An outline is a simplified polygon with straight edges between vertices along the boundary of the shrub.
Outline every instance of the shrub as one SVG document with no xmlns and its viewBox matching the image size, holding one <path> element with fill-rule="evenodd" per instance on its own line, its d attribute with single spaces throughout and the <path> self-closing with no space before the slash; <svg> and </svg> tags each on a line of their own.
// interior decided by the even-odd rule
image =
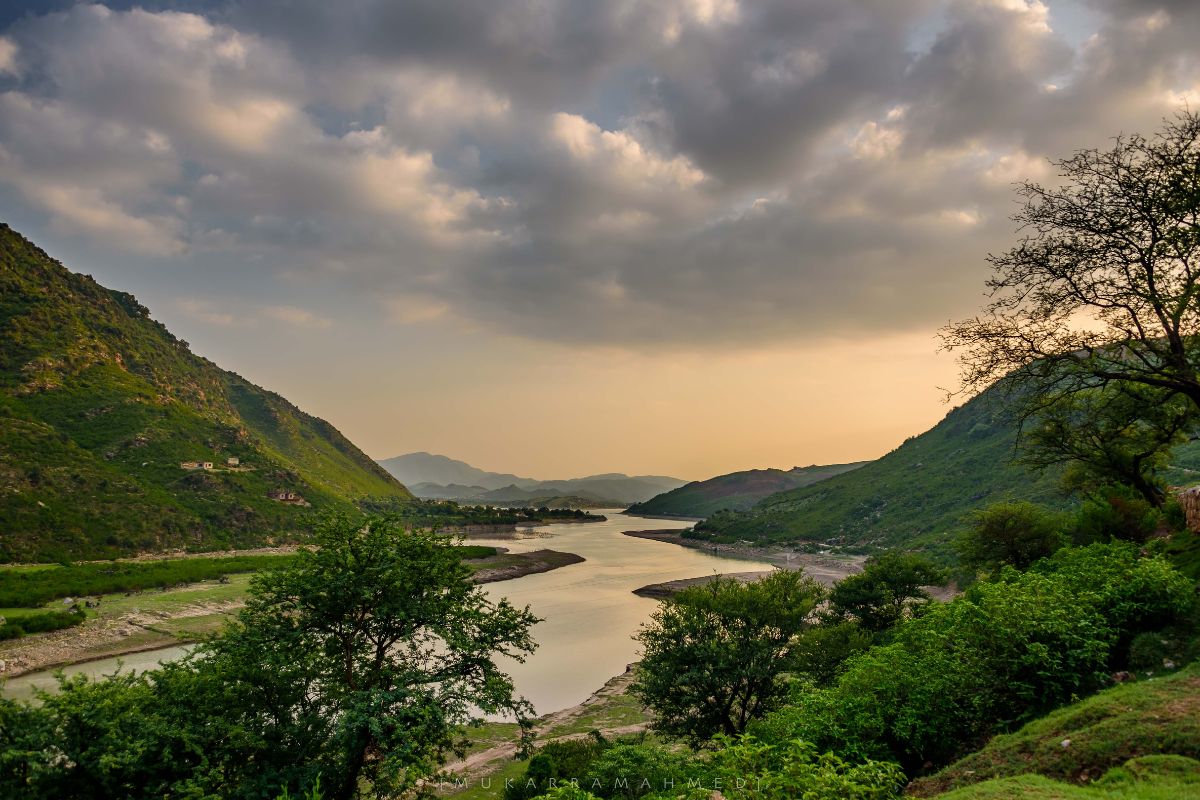
<svg viewBox="0 0 1200 800">
<path fill-rule="evenodd" d="M 1073 525 L 1072 536 L 1076 543 L 1082 544 L 1118 540 L 1140 543 L 1145 541 L 1154 534 L 1163 516 L 1161 512 L 1132 490 L 1125 487 L 1111 486 L 1104 489 L 1100 494 L 1085 501 L 1078 511 Z"/>
<path fill-rule="evenodd" d="M 1062 515 L 1029 502 L 997 503 L 970 515 L 968 528 L 957 537 L 954 544 L 965 568 L 997 574 L 1003 566 L 1011 566 L 1019 570 L 1026 569 L 1038 560 L 1055 552 L 1066 544 L 1066 536 L 1062 533 L 1065 523 Z"/>
<path fill-rule="evenodd" d="M 1191 582 L 1177 573 L 1162 558 L 1138 558 L 1136 548 L 1122 542 L 1062 552 L 1026 574 L 1009 569 L 997 581 L 979 583 L 957 600 L 932 606 L 927 613 L 896 628 L 894 643 L 875 647 L 849 661 L 845 671 L 831 687 L 802 693 L 792 707 L 776 713 L 749 730 L 777 742 L 798 736 L 847 758 L 881 758 L 899 761 L 910 773 L 947 761 L 989 736 L 1103 686 L 1111 669 L 1125 661 L 1127 644 L 1139 631 L 1154 630 L 1190 615 L 1194 602 Z"/>
</svg>

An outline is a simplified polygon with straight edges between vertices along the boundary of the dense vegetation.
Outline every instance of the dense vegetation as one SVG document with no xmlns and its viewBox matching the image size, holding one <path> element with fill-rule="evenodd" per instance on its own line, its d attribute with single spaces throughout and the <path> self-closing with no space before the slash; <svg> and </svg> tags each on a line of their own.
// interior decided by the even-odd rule
<svg viewBox="0 0 1200 800">
<path fill-rule="evenodd" d="M 60 630 L 79 625 L 85 621 L 86 616 L 82 610 L 76 606 L 66 611 L 45 611 L 28 614 L 23 614 L 15 618 L 5 618 L 3 624 L 0 624 L 0 640 L 16 639 L 31 634 Z"/>
<path fill-rule="evenodd" d="M 94 682 L 82 677 L 61 681 L 59 692 L 42 696 L 40 706 L 0 699 L 0 796 L 30 798 L 122 798 L 273 797 L 286 790 L 340 799 L 355 796 L 366 786 L 375 796 L 391 796 L 413 787 L 434 768 L 465 723 L 489 713 L 510 712 L 525 722 L 529 705 L 513 696 L 512 682 L 494 663 L 499 655 L 520 658 L 536 647 L 527 631 L 537 618 L 502 601 L 495 603 L 469 581 L 470 570 L 443 536 L 411 530 L 393 521 L 346 516 L 327 519 L 316 531 L 316 548 L 299 552 L 289 563 L 256 576 L 245 608 L 221 635 L 198 646 L 188 658 L 139 677 L 128 673 Z"/>
<path fill-rule="evenodd" d="M 41 561 L 109 557 L 172 548 L 203 550 L 256 545 L 304 534 L 311 524 L 307 505 L 269 498 L 271 491 L 292 491 L 313 508 L 349 508 L 353 499 L 370 495 L 409 499 L 406 489 L 323 420 L 307 415 L 284 399 L 195 355 L 130 295 L 102 287 L 89 277 L 72 273 L 8 227 L 0 224 L 0 530 L 0 561 Z M 213 461 L 214 470 L 181 470 L 182 461 Z M 240 460 L 236 469 L 226 465 L 229 457 Z"/>
<path fill-rule="evenodd" d="M 358 502 L 358 507 L 366 513 L 387 515 L 396 518 L 413 527 L 447 530 L 479 526 L 507 526 L 562 521 L 578 521 L 601 520 L 604 518 L 578 508 L 520 507 L 507 508 L 488 505 L 469 505 L 447 500 L 431 500 L 425 499 L 413 501 L 391 498 L 366 498 Z"/>
<path fill-rule="evenodd" d="M 34 569 L 0 569 L 0 607 L 36 607 L 60 598 L 91 596 L 121 592 L 133 592 L 219 578 L 228 575 L 261 570 L 284 565 L 295 556 L 287 555 L 248 555 L 209 558 L 205 557 L 142 561 L 98 562 L 48 566 Z"/>
<path fill-rule="evenodd" d="M 849 464 L 797 467 L 790 470 L 766 469 L 742 471 L 690 483 L 629 507 L 628 512 L 634 514 L 692 517 L 707 517 L 720 510 L 741 511 L 751 508 L 757 501 L 776 493 L 815 483 L 862 466 L 863 461 Z"/>
</svg>

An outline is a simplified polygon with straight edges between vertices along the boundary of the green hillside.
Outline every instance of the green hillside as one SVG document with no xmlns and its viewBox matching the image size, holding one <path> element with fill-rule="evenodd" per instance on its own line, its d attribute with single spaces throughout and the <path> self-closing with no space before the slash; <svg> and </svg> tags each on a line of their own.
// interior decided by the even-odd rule
<svg viewBox="0 0 1200 800">
<path fill-rule="evenodd" d="M 866 461 L 847 464 L 795 467 L 791 470 L 761 469 L 736 472 L 690 483 L 659 495 L 645 502 L 635 504 L 628 509 L 628 513 L 635 514 L 692 517 L 707 517 L 721 510 L 745 511 L 762 499 L 775 493 L 815 483 L 862 466 Z"/>
<path fill-rule="evenodd" d="M 1030 722 L 1015 732 L 996 736 L 982 748 L 929 777 L 919 779 L 908 787 L 906 795 L 926 797 L 991 779 L 1033 774 L 1058 781 L 1087 784 L 1129 759 L 1143 756 L 1168 755 L 1200 759 L 1200 667 L 1194 665 L 1164 677 L 1121 684 Z"/>
<path fill-rule="evenodd" d="M 312 510 L 348 504 L 355 498 L 369 496 L 412 498 L 405 488 L 325 421 L 303 413 L 288 401 L 192 353 L 129 294 L 107 289 L 88 276 L 72 273 L 4 224 L 0 228 L 0 561 L 106 557 L 167 548 L 206 549 L 261 544 L 303 533 Z M 182 461 L 213 462 L 214 469 L 183 470 Z M 271 499 L 270 493 L 293 492 L 296 499 Z"/>
<path fill-rule="evenodd" d="M 1066 506 L 1071 501 L 1060 492 L 1060 469 L 1032 471 L 1013 463 L 1018 428 L 1006 409 L 1002 391 L 995 386 L 952 411 L 932 429 L 905 442 L 890 453 L 851 472 L 831 477 L 818 483 L 774 494 L 742 512 L 718 512 L 696 527 L 696 536 L 722 541 L 820 541 L 859 549 L 901 547 L 945 552 L 950 538 L 969 511 L 1005 499 L 1025 499 L 1053 506 Z M 1200 449 L 1194 442 L 1177 451 L 1175 467 L 1167 477 L 1181 483 L 1195 483 Z"/>
</svg>

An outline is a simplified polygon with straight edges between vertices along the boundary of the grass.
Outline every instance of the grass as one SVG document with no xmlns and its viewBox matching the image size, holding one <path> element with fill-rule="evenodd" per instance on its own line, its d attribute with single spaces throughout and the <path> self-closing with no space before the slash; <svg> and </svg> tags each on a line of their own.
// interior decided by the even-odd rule
<svg viewBox="0 0 1200 800">
<path fill-rule="evenodd" d="M 133 592 L 199 582 L 239 573 L 253 572 L 285 565 L 295 557 L 290 554 L 270 554 L 207 558 L 203 557 L 141 561 L 122 561 L 74 564 L 46 569 L 26 571 L 14 570 L 0 571 L 0 606 L 36 607 L 60 598 Z"/>
<path fill-rule="evenodd" d="M 996 736 L 982 748 L 932 776 L 915 781 L 907 791 L 912 795 L 925 797 L 992 778 L 1014 777 L 1030 773 L 1059 781 L 1085 783 L 1137 756 L 1166 754 L 1200 758 L 1200 664 L 1194 664 L 1174 674 L 1118 685 L 1033 721 L 1013 733 Z"/>
<path fill-rule="evenodd" d="M 1078 786 L 1053 780 L 1040 775 L 1029 775 L 995 779 L 940 795 L 939 800 L 1182 800 L 1200 797 L 1200 761 L 1180 756 L 1162 755 L 1131 759 L 1123 765 L 1113 769 L 1089 786 Z"/>
</svg>

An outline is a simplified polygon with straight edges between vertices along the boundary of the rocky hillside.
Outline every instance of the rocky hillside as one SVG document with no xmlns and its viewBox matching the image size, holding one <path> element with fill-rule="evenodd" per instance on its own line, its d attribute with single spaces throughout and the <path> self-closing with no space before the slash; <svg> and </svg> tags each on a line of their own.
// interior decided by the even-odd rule
<svg viewBox="0 0 1200 800">
<path fill-rule="evenodd" d="M 177 547 L 198 549 L 249 546 L 304 534 L 313 509 L 350 505 L 354 498 L 371 496 L 411 499 L 408 490 L 325 421 L 306 414 L 286 400 L 192 353 L 129 294 L 105 288 L 90 277 L 73 273 L 7 226 L 0 224 L 0 532 L 0 561 L 20 561 L 96 558 Z"/>
<path fill-rule="evenodd" d="M 745 511 L 762 499 L 776 493 L 812 484 L 857 468 L 868 462 L 845 464 L 795 467 L 790 470 L 764 469 L 741 471 L 693 482 L 656 496 L 645 502 L 635 504 L 628 509 L 628 513 L 658 516 L 707 517 L 721 510 Z"/>
</svg>

